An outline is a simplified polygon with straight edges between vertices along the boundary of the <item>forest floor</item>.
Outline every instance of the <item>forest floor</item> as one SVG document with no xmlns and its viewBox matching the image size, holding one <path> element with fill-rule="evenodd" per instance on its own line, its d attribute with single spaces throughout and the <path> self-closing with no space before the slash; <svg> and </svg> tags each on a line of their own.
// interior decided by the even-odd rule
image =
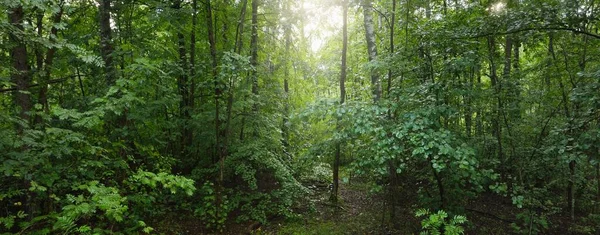
<svg viewBox="0 0 600 235">
<path fill-rule="evenodd" d="M 273 218 L 265 225 L 249 222 L 241 224 L 233 223 L 228 224 L 222 234 L 287 235 L 317 235 L 372 234 L 420 234 L 420 218 L 415 217 L 414 212 L 418 209 L 416 199 L 416 190 L 403 189 L 402 198 L 397 198 L 395 226 L 390 226 L 389 205 L 384 205 L 385 200 L 381 194 L 370 193 L 370 185 L 362 183 L 340 183 L 340 202 L 336 205 L 329 201 L 330 193 L 327 187 L 313 187 L 308 208 L 294 219 Z M 515 234 L 515 230 L 511 227 L 511 223 L 519 222 L 514 220 L 518 210 L 513 206 L 509 198 L 493 194 L 483 194 L 478 198 L 467 201 L 465 213 L 469 222 L 464 225 L 466 234 L 484 234 L 488 235 L 501 234 Z M 211 234 L 195 219 L 183 220 L 167 225 L 170 229 L 158 229 L 162 234 Z M 554 227 L 543 234 L 572 234 L 564 224 L 564 218 L 553 218 Z"/>
<path fill-rule="evenodd" d="M 301 218 L 295 220 L 279 221 L 274 221 L 254 232 L 254 234 L 311 235 L 330 234 L 334 235 L 351 234 L 413 234 L 418 233 L 419 225 L 418 221 L 408 207 L 404 210 L 397 211 L 398 219 L 403 226 L 396 228 L 391 228 L 387 226 L 389 219 L 387 217 L 389 209 L 383 202 L 385 201 L 380 194 L 374 194 L 369 191 L 370 186 L 360 183 L 348 184 L 340 183 L 339 202 L 337 206 L 329 201 L 330 191 L 326 188 L 318 188 L 314 190 L 310 200 L 314 206 L 312 211 L 302 214 Z"/>
</svg>

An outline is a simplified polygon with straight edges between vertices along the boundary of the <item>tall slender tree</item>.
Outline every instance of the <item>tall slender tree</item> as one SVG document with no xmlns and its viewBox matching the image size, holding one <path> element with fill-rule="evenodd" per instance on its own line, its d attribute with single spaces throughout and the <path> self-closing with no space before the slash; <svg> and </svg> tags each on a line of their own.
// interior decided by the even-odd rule
<svg viewBox="0 0 600 235">
<path fill-rule="evenodd" d="M 366 39 L 368 54 L 368 59 L 370 63 L 376 60 L 378 55 L 375 36 L 375 29 L 372 12 L 373 12 L 372 0 L 362 0 L 363 16 Z M 370 69 L 372 95 L 372 97 L 375 102 L 378 102 L 381 97 L 382 90 L 381 85 L 379 73 L 375 69 Z"/>
<path fill-rule="evenodd" d="M 342 42 L 341 63 L 339 84 L 340 94 L 340 103 L 339 105 L 341 109 L 345 102 L 346 94 L 346 89 L 345 84 L 347 73 L 347 60 L 348 38 L 348 0 L 343 0 L 342 3 L 343 24 L 342 29 Z M 336 143 L 334 160 L 333 167 L 333 191 L 332 189 L 330 200 L 336 203 L 338 202 L 339 182 L 339 171 L 341 155 L 342 155 L 341 148 L 342 144 L 340 139 Z M 341 132 L 341 121 L 339 117 L 338 119 L 336 128 L 338 132 Z"/>
</svg>

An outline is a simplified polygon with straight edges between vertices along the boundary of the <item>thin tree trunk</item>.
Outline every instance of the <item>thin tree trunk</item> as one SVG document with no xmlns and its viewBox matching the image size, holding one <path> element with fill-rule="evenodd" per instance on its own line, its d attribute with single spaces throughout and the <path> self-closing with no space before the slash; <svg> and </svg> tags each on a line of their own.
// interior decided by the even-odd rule
<svg viewBox="0 0 600 235">
<path fill-rule="evenodd" d="M 222 139 L 223 132 L 221 131 L 220 112 L 220 99 L 223 92 L 222 85 L 217 78 L 217 65 L 216 43 L 213 25 L 212 13 L 211 0 L 207 0 L 205 5 L 206 11 L 206 24 L 208 33 L 207 34 L 210 48 L 211 64 L 211 74 L 215 87 L 214 89 L 215 93 L 215 137 L 216 153 L 217 159 L 213 160 L 219 164 L 219 173 L 216 186 L 216 208 L 215 217 L 220 219 L 221 215 L 222 200 L 224 163 L 226 150 L 226 145 L 222 143 L 223 137 Z"/>
<path fill-rule="evenodd" d="M 39 102 L 42 106 L 45 113 L 49 113 L 49 107 L 47 95 L 48 89 L 48 83 L 51 79 L 51 75 L 53 60 L 57 51 L 57 47 L 50 47 L 46 53 L 43 69 L 42 81 L 40 81 L 40 89 L 38 98 Z M 62 17 L 63 11 L 62 1 L 59 6 L 59 10 L 52 18 L 53 26 L 51 29 L 49 39 L 50 41 L 55 42 L 57 37 L 58 29 L 54 25 L 60 23 Z M 36 123 L 41 124 L 42 122 L 41 117 L 37 115 L 36 119 Z M 41 35 L 41 30 L 37 32 Z M 38 68 L 41 63 L 38 62 Z"/>
<path fill-rule="evenodd" d="M 569 180 L 567 188 L 567 198 L 568 208 L 570 216 L 573 221 L 575 217 L 575 184 L 574 186 L 575 178 L 575 167 L 576 165 L 574 160 L 571 160 L 568 165 L 569 167 Z M 573 135 L 572 131 L 573 125 L 571 119 L 571 113 L 569 107 L 568 99 L 562 79 L 563 78 L 558 78 L 559 86 L 561 90 L 561 94 L 564 114 L 566 119 L 568 120 L 568 125 L 567 138 L 571 139 L 569 136 Z M 556 54 L 554 50 L 553 43 L 554 38 L 550 34 L 549 41 L 549 47 L 548 49 L 552 57 L 552 63 L 556 68 L 556 72 L 560 71 L 557 61 Z M 570 139 L 567 143 L 567 146 L 572 146 L 572 142 Z M 564 62 L 567 64 L 567 61 Z"/>
<path fill-rule="evenodd" d="M 492 120 L 492 128 L 498 144 L 497 149 L 498 158 L 503 165 L 505 163 L 504 154 L 502 144 L 502 128 L 500 124 L 500 120 L 502 116 L 502 103 L 501 92 L 502 88 L 496 72 L 495 54 L 496 50 L 495 39 L 492 37 L 488 37 L 489 60 L 490 62 L 490 74 L 491 84 L 494 90 L 494 95 L 497 101 L 496 111 L 494 116 Z"/>
<path fill-rule="evenodd" d="M 258 53 L 258 0 L 252 0 L 252 15 L 251 38 L 251 45 L 250 43 L 251 51 L 251 57 L 250 62 L 254 69 L 253 69 L 251 73 L 252 89 L 252 93 L 255 97 L 254 96 L 253 111 L 255 115 L 258 111 Z"/>
<path fill-rule="evenodd" d="M 243 0 L 242 5 L 240 16 L 240 19 L 239 19 L 235 37 L 236 43 L 236 53 L 241 54 L 241 53 L 243 46 L 243 42 L 244 22 L 246 18 L 247 4 L 248 0 Z M 243 141 L 244 137 L 244 130 L 246 117 L 242 115 L 240 132 L 239 139 L 241 141 Z"/>
<path fill-rule="evenodd" d="M 465 109 L 464 120 L 465 118 L 465 133 L 468 139 L 472 136 L 472 112 L 473 114 L 472 107 L 472 96 L 469 92 L 468 94 L 464 95 Z M 471 67 L 468 76 L 467 86 L 469 90 L 474 90 L 473 86 L 475 73 L 475 66 L 473 66 L 474 67 Z"/>
<path fill-rule="evenodd" d="M 515 101 L 514 92 L 514 84 L 510 82 L 512 77 L 511 70 L 513 66 L 512 60 L 513 44 L 513 40 L 510 36 L 506 36 L 505 42 L 504 59 L 504 67 L 502 76 L 502 80 L 506 82 L 508 88 L 506 89 L 508 90 L 506 98 L 508 105 L 508 109 L 509 115 L 513 116 L 511 109 Z M 508 116 L 504 110 L 504 105 L 501 104 L 501 108 L 500 111 L 506 128 L 506 132 L 509 136 L 508 143 L 511 148 L 511 154 L 508 156 L 506 161 L 510 161 L 513 156 L 515 156 L 516 148 L 513 142 L 512 133 L 510 123 L 510 119 L 506 116 Z M 502 89 L 499 93 L 502 94 Z"/>
<path fill-rule="evenodd" d="M 434 178 L 436 181 L 438 189 L 440 199 L 441 207 L 440 209 L 443 210 L 445 209 L 447 205 L 447 201 L 445 195 L 445 188 L 444 188 L 441 176 L 439 174 L 433 166 L 433 163 L 431 162 L 431 158 L 429 158 L 430 165 Z"/>
<path fill-rule="evenodd" d="M 343 6 L 343 36 L 341 64 L 340 81 L 340 107 L 344 104 L 346 95 L 345 84 L 347 69 L 346 61 L 347 55 L 347 48 L 348 44 L 347 31 L 348 5 L 348 0 L 345 0 L 342 2 Z M 341 141 L 337 140 L 335 156 L 333 167 L 333 188 L 330 200 L 336 203 L 338 202 L 339 180 L 339 170 L 341 154 Z M 338 122 L 336 127 L 337 131 L 341 131 L 340 121 L 338 117 Z"/>
<path fill-rule="evenodd" d="M 396 225 L 395 221 L 396 215 L 396 190 L 398 185 L 396 169 L 397 168 L 395 162 L 392 160 L 388 160 L 388 176 L 390 183 L 388 191 L 389 195 L 388 194 L 390 220 L 394 226 Z M 396 4 L 396 0 L 392 0 L 392 9 L 390 27 L 390 55 L 394 55 L 394 34 L 395 18 Z M 392 80 L 392 71 L 391 67 L 388 71 L 387 92 L 388 100 L 391 96 L 390 95 Z M 390 109 L 388 112 L 388 119 L 392 120 L 392 114 Z"/>
<path fill-rule="evenodd" d="M 240 16 L 237 27 L 235 36 L 236 46 L 235 52 L 241 55 L 241 51 L 243 46 L 243 42 L 242 37 L 244 30 L 244 23 L 246 16 L 247 4 L 248 0 L 242 0 L 242 6 Z"/>
<path fill-rule="evenodd" d="M 291 23 L 287 22 L 285 23 L 288 24 L 284 26 L 285 42 L 285 47 L 284 64 L 283 68 L 284 72 L 284 82 L 283 86 L 284 90 L 284 111 L 282 123 L 282 144 L 286 153 L 289 152 L 289 128 L 288 126 L 290 109 L 289 98 L 289 68 L 290 56 L 291 38 L 290 31 Z"/>
<path fill-rule="evenodd" d="M 395 28 L 396 8 L 396 0 L 392 0 L 392 10 L 391 14 L 390 31 L 390 55 L 393 56 L 394 54 L 395 47 L 394 40 Z M 390 98 L 390 94 L 393 76 L 391 67 L 388 71 L 387 92 L 387 97 Z"/>
<path fill-rule="evenodd" d="M 192 0 L 192 26 L 190 38 L 190 78 L 189 78 L 191 82 L 189 90 L 189 104 L 190 108 L 194 108 L 195 104 L 195 100 L 196 78 L 195 79 L 196 73 L 195 65 L 196 61 L 196 37 L 197 15 L 198 10 L 197 5 L 197 0 Z M 192 138 L 194 136 L 189 136 Z"/>
<path fill-rule="evenodd" d="M 513 97 L 512 104 L 513 108 L 512 117 L 513 119 L 517 120 L 521 119 L 521 115 L 520 111 L 521 109 L 520 100 L 521 90 L 520 79 L 521 75 L 520 58 L 520 46 L 521 44 L 519 40 L 513 39 L 513 50 L 514 50 L 513 54 L 514 58 L 513 63 L 513 67 L 514 71 L 512 77 L 513 81 L 513 91 L 512 93 Z"/>
<path fill-rule="evenodd" d="M 251 41 L 250 46 L 251 54 L 250 63 L 253 68 L 250 74 L 251 90 L 253 96 L 252 101 L 253 101 L 252 110 L 253 115 L 256 115 L 258 112 L 258 0 L 252 0 L 251 9 Z M 240 140 L 244 140 L 245 118 L 243 116 L 242 121 L 240 135 Z M 257 129 L 254 129 L 253 135 L 258 135 Z"/>
<path fill-rule="evenodd" d="M 596 169 L 597 192 L 596 199 L 596 212 L 600 212 L 600 162 L 597 162 L 595 167 Z M 595 158 L 596 160 L 600 160 L 600 147 L 597 147 L 595 151 Z M 597 121 L 597 128 L 599 128 L 600 126 L 600 117 Z"/>
</svg>

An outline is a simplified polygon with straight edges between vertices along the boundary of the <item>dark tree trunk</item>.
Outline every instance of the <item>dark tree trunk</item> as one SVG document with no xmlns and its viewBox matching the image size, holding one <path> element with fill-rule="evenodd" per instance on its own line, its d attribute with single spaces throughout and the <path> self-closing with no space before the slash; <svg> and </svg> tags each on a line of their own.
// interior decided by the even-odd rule
<svg viewBox="0 0 600 235">
<path fill-rule="evenodd" d="M 502 115 L 502 109 L 501 84 L 497 75 L 495 59 L 496 49 L 496 45 L 494 37 L 489 37 L 488 40 L 489 57 L 490 65 L 490 74 L 491 84 L 494 90 L 494 95 L 497 101 L 496 110 L 492 120 L 492 130 L 497 142 L 497 150 L 498 158 L 503 165 L 505 162 L 503 149 L 502 144 L 502 128 L 500 124 Z"/>
<path fill-rule="evenodd" d="M 225 143 L 223 143 L 224 138 L 220 118 L 220 102 L 223 92 L 222 85 L 217 78 L 217 67 L 218 63 L 217 60 L 216 41 L 213 22 L 211 1 L 209 0 L 205 3 L 207 34 L 210 48 L 211 66 L 211 75 L 215 86 L 214 90 L 215 108 L 215 132 L 216 158 L 212 161 L 219 164 L 219 174 L 217 178 L 216 191 L 216 210 L 215 217 L 219 219 L 221 215 L 223 183 L 224 163 L 227 151 Z"/>
<path fill-rule="evenodd" d="M 98 0 L 99 6 L 99 24 L 100 32 L 101 56 L 103 60 L 104 64 L 104 70 L 106 82 L 109 87 L 115 85 L 117 74 L 113 59 L 114 47 L 112 40 L 112 30 L 110 26 L 111 0 Z"/>
<path fill-rule="evenodd" d="M 340 108 L 344 104 L 346 95 L 345 84 L 347 69 L 346 61 L 347 55 L 347 48 L 348 44 L 347 31 L 348 5 L 348 0 L 344 0 L 342 4 L 343 4 L 343 35 L 341 63 L 340 80 Z M 334 203 L 338 203 L 339 179 L 339 170 L 341 155 L 341 140 L 337 140 L 335 156 L 333 167 L 333 188 L 332 193 L 330 198 Z M 337 131 L 341 131 L 340 121 L 338 118 L 337 128 L 336 126 Z"/>
<path fill-rule="evenodd" d="M 445 195 L 445 189 L 441 177 L 437 171 L 433 166 L 433 163 L 431 162 L 431 158 L 429 158 L 430 165 L 434 178 L 436 181 L 437 186 L 440 199 L 440 209 L 444 211 L 447 205 L 447 201 Z"/>
<path fill-rule="evenodd" d="M 570 214 L 571 219 L 574 220 L 575 216 L 575 170 L 576 164 L 574 160 L 570 160 L 568 165 L 569 169 L 569 177 L 567 189 L 567 198 L 568 210 Z M 568 125 L 567 138 L 569 139 L 567 142 L 567 146 L 572 146 L 572 142 L 570 136 L 574 135 L 572 134 L 572 128 L 574 128 L 571 117 L 572 117 L 571 112 L 569 108 L 569 101 L 562 78 L 559 77 L 558 82 L 561 93 L 562 101 L 562 106 L 565 117 L 568 121 Z M 549 38 L 549 52 L 552 57 L 552 63 L 555 67 L 557 72 L 560 71 L 555 51 L 553 41 L 554 39 L 551 35 Z M 568 63 L 565 57 L 565 64 Z"/>
<path fill-rule="evenodd" d="M 57 49 L 56 47 L 50 47 L 46 53 L 46 56 L 44 61 L 42 81 L 40 81 L 39 102 L 42 105 L 44 112 L 49 113 L 49 107 L 47 95 L 48 89 L 48 83 L 51 79 L 51 75 L 53 62 Z M 62 17 L 63 11 L 62 2 L 60 6 L 59 12 L 53 15 L 52 20 L 54 25 L 60 23 Z M 53 26 L 50 32 L 50 41 L 55 42 L 57 37 L 58 29 Z M 41 117 L 37 116 L 36 119 L 36 123 L 42 123 Z M 38 68 L 40 64 L 38 61 Z M 42 32 L 38 32 L 39 35 Z"/>
<path fill-rule="evenodd" d="M 390 55 L 394 55 L 395 46 L 394 42 L 395 28 L 396 8 L 396 0 L 392 0 L 392 10 L 391 14 L 390 31 Z M 393 76 L 393 73 L 391 67 L 388 71 L 387 90 L 386 88 L 387 97 L 390 98 L 390 94 Z"/>
<path fill-rule="evenodd" d="M 241 51 L 243 46 L 243 42 L 242 37 L 244 30 L 244 23 L 246 16 L 247 4 L 248 0 L 243 0 L 240 14 L 240 18 L 239 18 L 237 27 L 236 32 L 235 40 L 236 46 L 236 50 L 235 48 L 236 53 L 241 54 Z"/>
<path fill-rule="evenodd" d="M 28 58 L 26 45 L 24 41 L 19 37 L 17 32 L 9 34 L 9 39 L 14 46 L 10 50 L 10 55 L 12 62 L 13 69 L 16 70 L 11 75 L 11 80 L 16 86 L 16 92 L 14 92 L 14 102 L 20 109 L 20 117 L 27 122 L 29 121 L 29 111 L 31 111 L 32 105 L 30 96 L 27 92 L 31 82 L 31 78 L 30 67 L 28 63 Z M 20 6 L 10 9 L 8 16 L 9 23 L 22 32 L 24 29 L 23 25 L 24 13 L 22 6 Z M 18 129 L 19 133 L 22 133 L 23 127 L 19 126 Z"/>
<path fill-rule="evenodd" d="M 284 71 L 284 82 L 283 86 L 284 90 L 284 110 L 282 124 L 282 144 L 286 152 L 290 151 L 289 150 L 289 123 L 288 125 L 290 112 L 289 95 L 289 67 L 290 59 L 291 35 L 290 29 L 291 27 L 291 23 L 287 22 L 287 25 L 284 26 L 285 42 L 285 56 L 283 69 Z"/>
<path fill-rule="evenodd" d="M 235 41 L 236 39 L 236 53 L 241 54 L 241 53 L 243 46 L 243 35 L 246 16 L 247 6 L 248 0 L 243 0 L 240 15 L 236 32 Z M 241 125 L 239 139 L 241 142 L 244 138 L 245 116 L 242 116 L 241 123 Z"/>
<path fill-rule="evenodd" d="M 193 9 L 192 18 L 192 27 L 190 35 L 190 75 L 189 79 L 191 83 L 189 89 L 189 105 L 190 109 L 194 108 L 195 104 L 195 95 L 196 85 L 195 81 L 196 71 L 195 65 L 196 61 L 196 37 L 197 15 L 198 10 L 197 5 L 197 0 L 192 0 L 192 11 Z M 193 138 L 193 136 L 190 137 Z"/>
<path fill-rule="evenodd" d="M 189 111 L 190 107 L 190 98 L 188 85 L 188 75 L 189 71 L 188 66 L 189 63 L 186 57 L 187 51 L 186 52 L 185 37 L 182 28 L 179 28 L 177 32 L 178 47 L 179 59 L 179 65 L 182 71 L 179 72 L 177 80 L 177 84 L 179 93 L 181 97 L 180 103 L 179 105 L 180 117 L 183 121 L 183 125 L 181 128 L 181 139 L 180 143 L 179 154 L 186 156 L 189 154 L 186 148 L 190 145 L 192 137 L 192 132 L 190 128 L 188 123 L 190 119 L 190 115 Z M 177 11 L 179 24 L 183 24 L 182 19 L 181 12 L 181 0 L 174 0 L 172 8 Z"/>
</svg>

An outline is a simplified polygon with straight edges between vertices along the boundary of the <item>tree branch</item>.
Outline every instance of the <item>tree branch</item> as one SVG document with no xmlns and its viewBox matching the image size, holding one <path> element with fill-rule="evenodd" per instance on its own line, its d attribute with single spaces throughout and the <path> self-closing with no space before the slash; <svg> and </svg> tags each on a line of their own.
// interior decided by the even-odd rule
<svg viewBox="0 0 600 235">
<path fill-rule="evenodd" d="M 76 75 L 71 75 L 69 76 L 56 79 L 50 80 L 44 83 L 45 84 L 53 84 L 63 82 L 69 79 L 75 78 L 78 76 Z M 12 87 L 8 88 L 0 89 L 0 93 L 15 91 L 16 91 L 20 90 L 16 87 Z M 27 87 L 29 88 L 36 87 L 44 84 L 37 84 L 32 84 Z M 84 76 L 86 75 L 84 74 L 80 74 Z"/>
<path fill-rule="evenodd" d="M 465 37 L 455 37 L 451 39 L 474 39 L 497 35 L 507 35 L 514 34 L 522 32 L 531 31 L 547 31 L 551 30 L 564 31 L 568 31 L 572 32 L 576 34 L 583 34 L 587 36 L 589 36 L 596 39 L 600 39 L 600 35 L 577 29 L 573 28 L 565 27 L 542 27 L 538 28 L 523 28 L 510 31 L 502 32 L 494 32 Z"/>
</svg>

